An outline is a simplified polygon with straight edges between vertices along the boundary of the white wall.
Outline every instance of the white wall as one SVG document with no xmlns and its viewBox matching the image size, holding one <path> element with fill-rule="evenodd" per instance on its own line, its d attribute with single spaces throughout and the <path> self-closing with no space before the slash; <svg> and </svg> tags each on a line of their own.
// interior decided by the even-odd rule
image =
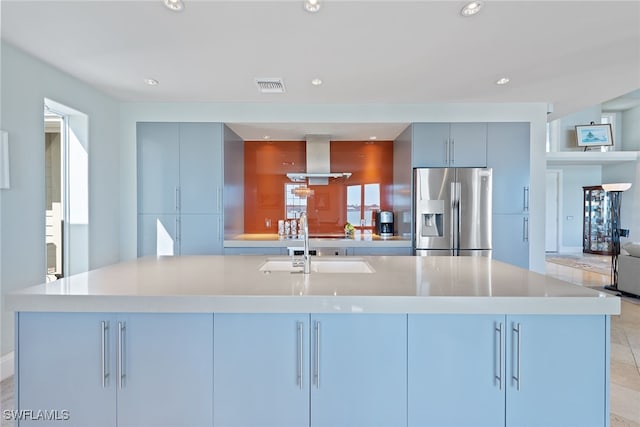
<svg viewBox="0 0 640 427">
<path fill-rule="evenodd" d="M 582 151 L 585 149 L 577 146 L 575 128 L 576 125 L 584 125 L 593 122 L 597 124 L 600 123 L 602 111 L 600 104 L 561 118 L 555 121 L 552 126 L 556 130 L 552 134 L 551 147 L 551 151 Z"/>
<path fill-rule="evenodd" d="M 120 163 L 121 209 L 121 255 L 123 259 L 134 259 L 137 253 L 136 230 L 136 121 L 212 121 L 230 123 L 260 122 L 267 123 L 390 123 L 435 122 L 503 122 L 514 121 L 531 123 L 531 172 L 532 178 L 530 192 L 531 204 L 530 227 L 530 269 L 544 273 L 545 181 L 545 156 L 547 103 L 488 104 L 354 105 L 298 105 L 191 103 L 124 103 L 121 107 Z"/>
<path fill-rule="evenodd" d="M 119 150 L 118 103 L 89 86 L 7 44 L 2 44 L 1 81 L 1 119 L 0 128 L 8 132 L 10 141 L 11 189 L 0 191 L 0 225 L 2 232 L 0 258 L 0 289 L 3 293 L 43 282 L 45 277 L 45 189 L 44 98 L 48 98 L 87 114 L 89 121 L 89 247 L 88 260 L 89 268 L 95 268 L 119 261 L 119 234 L 113 230 L 119 230 Z M 13 350 L 13 313 L 2 311 L 1 355 Z"/>
<path fill-rule="evenodd" d="M 639 106 L 622 113 L 621 125 L 622 131 L 622 146 L 625 151 L 640 151 L 640 106 Z"/>
<path fill-rule="evenodd" d="M 575 166 L 553 167 L 562 170 L 562 193 L 563 197 L 560 202 L 562 206 L 561 210 L 563 217 L 560 218 L 562 233 L 560 237 L 560 252 L 582 252 L 582 247 L 583 225 L 582 221 L 583 215 L 583 186 L 593 186 L 602 184 L 602 167 L 598 165 L 583 165 L 579 166 Z"/>
</svg>

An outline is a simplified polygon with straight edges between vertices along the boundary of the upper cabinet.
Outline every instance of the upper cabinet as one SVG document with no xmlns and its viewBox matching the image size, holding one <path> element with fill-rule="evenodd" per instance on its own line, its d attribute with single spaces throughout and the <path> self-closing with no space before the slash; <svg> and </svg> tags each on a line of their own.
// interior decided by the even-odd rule
<svg viewBox="0 0 640 427">
<path fill-rule="evenodd" d="M 511 123 L 489 123 L 488 128 L 487 157 L 487 166 L 493 169 L 493 212 L 499 214 L 517 214 L 528 213 L 529 206 L 530 160 L 530 124 L 525 122 L 515 122 Z"/>
<path fill-rule="evenodd" d="M 138 214 L 176 213 L 178 209 L 177 202 L 179 182 L 179 127 L 177 123 L 137 123 L 137 172 L 138 194 Z"/>
<path fill-rule="evenodd" d="M 223 159 L 222 154 L 223 125 L 219 123 L 138 123 L 137 134 L 138 214 L 174 213 L 197 214 L 222 212 Z"/>
<path fill-rule="evenodd" d="M 138 239 L 138 256 L 157 255 L 218 254 L 222 252 L 223 240 L 223 125 L 219 123 L 180 123 L 145 122 L 137 124 Z"/>
<path fill-rule="evenodd" d="M 487 167 L 487 123 L 417 123 L 412 125 L 412 167 Z"/>
</svg>

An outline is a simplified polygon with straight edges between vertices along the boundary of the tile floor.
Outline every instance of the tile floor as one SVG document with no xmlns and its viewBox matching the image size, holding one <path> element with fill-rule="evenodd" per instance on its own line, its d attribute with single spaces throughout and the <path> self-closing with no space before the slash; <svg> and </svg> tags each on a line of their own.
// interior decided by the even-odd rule
<svg viewBox="0 0 640 427">
<path fill-rule="evenodd" d="M 637 304 L 623 299 L 621 316 L 612 316 L 611 339 L 611 427 L 640 427 L 640 300 Z M 601 287 L 609 283 L 609 276 L 595 273 L 555 264 L 546 263 L 546 274 L 567 281 L 589 287 Z M 0 409 L 9 409 L 13 407 L 13 376 L 0 384 Z M 14 423 L 6 421 L 2 418 L 1 427 L 12 427 Z"/>
</svg>

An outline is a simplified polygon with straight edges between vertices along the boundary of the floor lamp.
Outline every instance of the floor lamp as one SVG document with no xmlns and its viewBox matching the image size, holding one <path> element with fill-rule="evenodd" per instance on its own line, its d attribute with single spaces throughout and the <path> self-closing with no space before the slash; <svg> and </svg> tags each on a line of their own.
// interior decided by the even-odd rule
<svg viewBox="0 0 640 427">
<path fill-rule="evenodd" d="M 620 251 L 620 239 L 621 235 L 626 237 L 628 234 L 628 230 L 624 230 L 620 228 L 620 215 L 621 193 L 627 190 L 631 187 L 632 183 L 613 183 L 611 184 L 603 184 L 602 189 L 610 193 L 611 193 L 610 199 L 611 203 L 610 204 L 612 249 L 611 268 L 611 285 L 604 287 L 609 289 L 616 290 L 618 289 L 618 258 Z"/>
</svg>

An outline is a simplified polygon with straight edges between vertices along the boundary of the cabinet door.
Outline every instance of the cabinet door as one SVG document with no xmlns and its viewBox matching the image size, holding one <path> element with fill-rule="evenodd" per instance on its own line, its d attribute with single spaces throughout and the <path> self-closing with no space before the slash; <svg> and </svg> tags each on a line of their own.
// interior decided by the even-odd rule
<svg viewBox="0 0 640 427">
<path fill-rule="evenodd" d="M 138 194 L 138 213 L 147 214 L 164 214 L 177 212 L 179 177 L 178 123 L 149 123 L 143 122 L 137 124 L 137 172 Z"/>
<path fill-rule="evenodd" d="M 426 426 L 453 427 L 489 427 L 505 425 L 505 396 L 504 357 L 505 317 L 492 315 L 409 315 L 408 326 L 408 425 L 418 427 Z"/>
<path fill-rule="evenodd" d="M 109 315 L 99 314 L 40 313 L 23 313 L 17 315 L 17 338 L 16 403 L 20 410 L 36 410 L 59 411 L 58 416 L 64 417 L 63 411 L 67 411 L 68 419 L 51 423 L 77 427 L 94 426 L 113 427 L 116 423 L 115 359 L 109 345 L 114 342 L 110 339 L 108 327 L 114 328 L 114 321 Z M 21 426 L 51 425 L 38 420 L 20 422 Z M 105 327 L 103 340 L 102 321 Z"/>
<path fill-rule="evenodd" d="M 493 249 L 492 254 L 493 259 L 511 264 L 527 269 L 529 268 L 529 215 L 494 214 L 492 226 Z"/>
<path fill-rule="evenodd" d="M 529 205 L 530 165 L 530 128 L 529 123 L 488 123 L 487 155 L 487 165 L 493 169 L 493 212 L 501 214 L 520 214 L 528 211 Z"/>
<path fill-rule="evenodd" d="M 222 205 L 223 158 L 222 145 L 223 125 L 219 123 L 180 123 L 179 128 L 180 171 L 179 175 L 180 187 L 180 210 L 182 214 L 222 213 Z"/>
<path fill-rule="evenodd" d="M 609 329 L 607 316 L 552 315 L 532 316 L 507 316 L 507 375 L 510 380 L 507 388 L 506 407 L 507 426 L 536 427 L 598 427 L 608 425 L 608 351 Z"/>
<path fill-rule="evenodd" d="M 179 255 L 179 247 L 177 242 L 178 216 L 174 214 L 138 214 L 138 257 L 148 256 Z"/>
<path fill-rule="evenodd" d="M 453 123 L 450 128 L 449 167 L 486 167 L 487 163 L 487 123 Z"/>
<path fill-rule="evenodd" d="M 406 425 L 407 383 L 406 371 L 407 365 L 406 315 L 340 314 L 312 315 L 311 427 L 396 426 Z"/>
<path fill-rule="evenodd" d="M 214 322 L 215 343 L 214 348 L 214 426 L 237 427 L 257 426 L 264 427 L 305 427 L 309 425 L 309 315 L 295 314 L 216 314 Z"/>
<path fill-rule="evenodd" d="M 447 123 L 417 123 L 412 125 L 412 167 L 449 167 L 449 141 L 450 125 Z"/>
<path fill-rule="evenodd" d="M 208 215 L 200 214 L 184 214 L 180 216 L 179 224 L 180 230 L 179 237 L 180 255 L 222 254 L 223 250 L 223 234 L 222 215 L 212 214 Z"/>
<path fill-rule="evenodd" d="M 119 316 L 117 324 L 113 326 L 115 339 L 118 343 L 116 352 L 121 351 L 123 363 L 120 372 L 122 379 L 116 374 L 118 427 L 203 426 L 211 427 L 212 423 L 213 379 L 213 314 L 164 314 L 135 314 Z"/>
</svg>

